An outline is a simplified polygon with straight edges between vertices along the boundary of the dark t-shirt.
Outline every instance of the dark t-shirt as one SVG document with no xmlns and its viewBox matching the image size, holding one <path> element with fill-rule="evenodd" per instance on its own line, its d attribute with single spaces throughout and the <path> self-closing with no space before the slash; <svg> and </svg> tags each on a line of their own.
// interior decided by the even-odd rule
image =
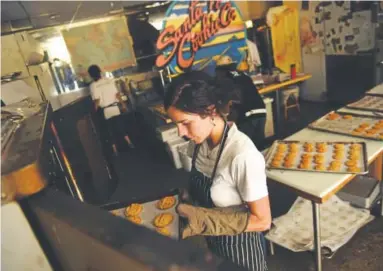
<svg viewBox="0 0 383 271">
<path fill-rule="evenodd" d="M 258 92 L 256 87 L 253 83 L 252 78 L 244 73 L 244 72 L 228 70 L 222 70 L 219 72 L 224 72 L 227 78 L 231 78 L 240 91 L 240 95 L 241 95 L 239 104 L 233 104 L 233 109 L 237 111 L 238 118 L 236 123 L 240 123 L 244 121 L 249 117 L 265 117 L 266 115 L 265 105 L 261 96 Z"/>
</svg>

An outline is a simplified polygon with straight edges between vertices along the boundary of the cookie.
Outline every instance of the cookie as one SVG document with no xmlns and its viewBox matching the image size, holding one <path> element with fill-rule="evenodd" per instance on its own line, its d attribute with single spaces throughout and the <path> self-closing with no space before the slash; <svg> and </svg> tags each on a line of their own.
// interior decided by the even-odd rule
<svg viewBox="0 0 383 271">
<path fill-rule="evenodd" d="M 361 172 L 361 168 L 356 166 L 352 166 L 354 167 L 348 167 L 347 170 L 349 172 Z"/>
<path fill-rule="evenodd" d="M 359 144 L 355 144 L 355 143 L 351 145 L 350 144 L 350 149 L 353 150 L 360 150 L 361 149 L 361 145 Z"/>
<path fill-rule="evenodd" d="M 137 225 L 142 224 L 142 219 L 138 216 L 128 216 L 127 219 L 133 223 L 137 224 L 139 224 Z"/>
<path fill-rule="evenodd" d="M 287 161 L 283 163 L 283 167 L 288 168 L 289 168 L 293 167 L 293 162 L 292 162 Z"/>
<path fill-rule="evenodd" d="M 345 147 L 344 144 L 338 143 L 336 144 L 334 144 L 334 149 L 337 150 L 344 150 Z"/>
<path fill-rule="evenodd" d="M 164 198 L 163 198 L 157 202 L 157 208 L 161 210 L 165 210 L 170 208 L 174 206 L 176 203 L 176 198 L 173 196 L 169 196 Z"/>
<path fill-rule="evenodd" d="M 303 169 L 309 169 L 310 168 L 310 164 L 308 163 L 300 163 L 298 167 L 298 168 Z"/>
<path fill-rule="evenodd" d="M 280 144 L 277 146 L 277 150 L 283 152 L 287 150 L 287 145 L 285 144 Z"/>
<path fill-rule="evenodd" d="M 329 115 L 328 113 L 327 119 L 330 120 L 335 120 L 339 118 L 341 116 L 335 113 L 330 113 Z"/>
<path fill-rule="evenodd" d="M 330 163 L 330 166 L 328 168 L 329 171 L 339 171 L 341 167 L 341 166 L 336 164 L 332 164 L 332 166 Z"/>
<path fill-rule="evenodd" d="M 357 166 L 358 162 L 354 160 L 349 160 L 345 162 L 345 165 L 349 167 L 353 167 Z"/>
<path fill-rule="evenodd" d="M 312 159 L 313 155 L 314 154 L 309 153 L 305 153 L 303 154 L 302 155 L 302 159 Z"/>
<path fill-rule="evenodd" d="M 170 230 L 166 227 L 162 227 L 164 228 L 156 228 L 156 231 L 162 235 L 166 236 L 170 236 L 171 234 Z"/>
<path fill-rule="evenodd" d="M 274 167 L 279 167 L 281 163 L 281 161 L 277 160 L 272 160 L 271 165 Z"/>
<path fill-rule="evenodd" d="M 289 146 L 289 150 L 294 152 L 298 151 L 299 147 L 300 146 L 296 143 L 291 143 Z"/>
<path fill-rule="evenodd" d="M 364 129 L 365 129 L 371 125 L 367 123 L 363 123 L 359 125 L 359 128 Z"/>
<path fill-rule="evenodd" d="M 144 207 L 140 204 L 132 203 L 134 204 L 132 204 L 125 209 L 125 216 L 129 217 L 130 216 L 137 216 L 142 212 L 143 208 Z"/>
<path fill-rule="evenodd" d="M 172 223 L 172 222 L 174 218 L 173 214 L 164 212 L 166 213 L 163 213 L 159 214 L 154 218 L 153 225 L 159 228 L 162 228 L 167 226 Z"/>
<path fill-rule="evenodd" d="M 315 167 L 315 169 L 321 171 L 325 171 L 326 169 L 325 165 L 323 164 L 317 164 Z"/>
<path fill-rule="evenodd" d="M 342 160 L 344 157 L 344 153 L 342 152 L 336 152 L 338 153 L 334 153 L 332 157 L 334 158 L 332 159 L 338 160 Z"/>
</svg>

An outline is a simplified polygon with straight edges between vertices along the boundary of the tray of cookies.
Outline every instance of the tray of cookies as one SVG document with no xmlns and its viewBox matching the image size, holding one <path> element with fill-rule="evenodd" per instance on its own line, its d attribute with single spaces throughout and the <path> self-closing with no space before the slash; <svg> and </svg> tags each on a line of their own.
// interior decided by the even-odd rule
<svg viewBox="0 0 383 271">
<path fill-rule="evenodd" d="M 383 112 L 383 98 L 382 96 L 370 95 L 365 95 L 364 97 L 357 101 L 346 106 L 347 108 L 361 110 L 370 111 Z"/>
<path fill-rule="evenodd" d="M 308 125 L 309 128 L 317 130 L 340 134 L 369 139 L 383 141 L 383 118 L 376 116 L 369 116 L 358 114 L 332 111 L 326 115 L 319 119 Z"/>
<path fill-rule="evenodd" d="M 368 172 L 368 168 L 366 150 L 366 146 L 364 142 L 339 142 L 289 141 L 279 140 L 274 142 L 266 159 L 266 168 L 271 169 L 306 171 L 328 173 L 340 173 L 365 174 Z"/>
<path fill-rule="evenodd" d="M 102 207 L 113 214 L 128 220 L 136 224 L 144 226 L 157 232 L 158 233 L 178 240 L 180 236 L 180 226 L 179 217 L 176 211 L 176 207 L 178 203 L 179 195 L 179 190 L 174 190 L 170 192 L 162 195 L 144 199 L 136 199 L 132 201 L 123 203 L 121 202 L 108 204 L 108 205 Z"/>
</svg>

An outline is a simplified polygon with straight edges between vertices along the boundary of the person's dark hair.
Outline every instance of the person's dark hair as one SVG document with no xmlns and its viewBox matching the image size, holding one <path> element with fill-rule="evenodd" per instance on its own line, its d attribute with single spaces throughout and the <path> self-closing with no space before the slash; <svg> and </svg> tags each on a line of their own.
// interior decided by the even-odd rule
<svg viewBox="0 0 383 271">
<path fill-rule="evenodd" d="M 235 92 L 236 87 L 232 81 L 227 79 L 217 80 L 214 79 L 205 73 L 200 71 L 190 71 L 192 72 L 187 72 L 180 75 L 173 80 L 168 87 L 164 99 L 164 106 L 166 110 L 171 106 L 173 106 L 182 111 L 197 114 L 204 116 L 211 114 L 211 107 L 213 104 L 218 114 L 220 114 L 229 101 L 235 96 L 236 90 Z"/>
<path fill-rule="evenodd" d="M 91 65 L 88 69 L 88 72 L 90 76 L 94 81 L 99 81 L 97 80 L 101 79 L 101 70 L 99 66 L 95 65 Z"/>
</svg>

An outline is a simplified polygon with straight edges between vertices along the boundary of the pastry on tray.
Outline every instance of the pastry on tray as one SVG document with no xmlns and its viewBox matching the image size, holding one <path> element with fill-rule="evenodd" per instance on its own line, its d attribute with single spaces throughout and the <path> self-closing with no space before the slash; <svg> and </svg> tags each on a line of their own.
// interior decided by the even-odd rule
<svg viewBox="0 0 383 271">
<path fill-rule="evenodd" d="M 371 125 L 367 123 L 363 123 L 359 125 L 359 128 L 364 129 L 370 126 Z"/>
<path fill-rule="evenodd" d="M 310 168 L 310 163 L 307 163 L 301 162 L 298 167 L 298 168 L 307 170 L 308 169 Z"/>
<path fill-rule="evenodd" d="M 359 144 L 355 144 L 355 143 L 351 145 L 350 148 L 352 150 L 360 150 L 361 149 L 361 145 Z"/>
<path fill-rule="evenodd" d="M 279 144 L 277 147 L 277 151 L 279 152 L 283 152 L 287 150 L 287 145 L 282 143 L 283 144 Z"/>
<path fill-rule="evenodd" d="M 341 116 L 338 114 L 334 113 L 330 113 L 329 115 L 328 113 L 327 119 L 330 120 L 335 120 L 339 118 Z"/>
<path fill-rule="evenodd" d="M 274 167 L 279 167 L 281 165 L 281 161 L 279 160 L 272 160 L 271 165 Z"/>
<path fill-rule="evenodd" d="M 164 228 L 156 228 L 156 231 L 162 235 L 166 236 L 170 236 L 171 234 L 170 230 L 166 227 L 162 227 Z"/>
<path fill-rule="evenodd" d="M 354 160 L 349 160 L 345 162 L 345 165 L 348 167 L 354 167 L 358 165 L 358 161 Z"/>
<path fill-rule="evenodd" d="M 338 144 L 334 144 L 334 149 L 337 150 L 344 150 L 345 147 L 344 144 L 340 143 L 336 143 Z"/>
<path fill-rule="evenodd" d="M 325 171 L 326 169 L 326 168 L 325 164 L 321 163 L 322 164 L 317 164 L 315 167 L 315 169 L 321 171 Z"/>
<path fill-rule="evenodd" d="M 137 216 L 142 212 L 143 208 L 144 207 L 140 204 L 134 203 L 130 205 L 125 209 L 125 216 L 129 217 L 132 216 Z"/>
<path fill-rule="evenodd" d="M 127 219 L 132 222 L 139 225 L 140 224 L 142 224 L 142 220 L 141 217 L 137 216 L 127 216 Z"/>
<path fill-rule="evenodd" d="M 322 154 L 316 154 L 314 157 L 314 161 L 317 165 L 318 164 L 324 163 L 325 159 L 324 155 Z"/>
<path fill-rule="evenodd" d="M 296 143 L 291 143 L 289 146 L 290 153 L 291 152 L 297 152 L 299 148 L 299 145 Z"/>
<path fill-rule="evenodd" d="M 173 207 L 176 203 L 176 198 L 173 196 L 167 196 L 169 197 L 165 197 L 158 201 L 156 205 L 158 209 L 163 210 L 165 210 Z"/>
<path fill-rule="evenodd" d="M 333 157 L 332 155 L 333 159 L 337 160 L 341 160 L 343 159 L 345 155 L 344 156 L 344 152 L 334 152 Z"/>
<path fill-rule="evenodd" d="M 155 227 L 162 228 L 167 226 L 172 223 L 172 222 L 174 218 L 173 214 L 165 212 L 166 213 L 161 213 L 157 215 L 154 219 L 153 224 Z"/>
<path fill-rule="evenodd" d="M 360 167 L 354 166 L 352 167 L 348 167 L 347 170 L 349 172 L 360 172 L 361 171 Z"/>
<path fill-rule="evenodd" d="M 354 117 L 351 115 L 345 115 L 344 114 L 343 119 L 351 119 Z"/>
</svg>

